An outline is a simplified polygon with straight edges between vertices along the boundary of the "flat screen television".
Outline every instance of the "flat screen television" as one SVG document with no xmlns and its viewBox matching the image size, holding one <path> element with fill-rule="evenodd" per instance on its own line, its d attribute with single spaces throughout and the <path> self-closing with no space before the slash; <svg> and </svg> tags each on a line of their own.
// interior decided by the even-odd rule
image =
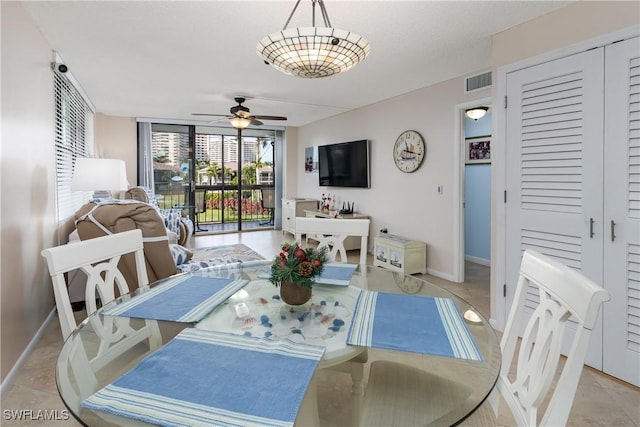
<svg viewBox="0 0 640 427">
<path fill-rule="evenodd" d="M 370 188 L 370 171 L 369 160 L 370 140 L 355 141 L 318 146 L 318 165 L 319 185 L 331 187 L 345 187 Z"/>
</svg>

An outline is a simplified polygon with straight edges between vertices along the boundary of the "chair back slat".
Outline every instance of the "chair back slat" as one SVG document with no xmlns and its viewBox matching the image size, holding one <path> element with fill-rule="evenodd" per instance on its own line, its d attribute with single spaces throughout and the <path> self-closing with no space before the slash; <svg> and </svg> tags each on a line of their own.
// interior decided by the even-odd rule
<svg viewBox="0 0 640 427">
<path fill-rule="evenodd" d="M 551 258 L 532 250 L 526 250 L 522 259 L 518 284 L 501 343 L 503 357 L 501 371 L 497 386 L 499 393 L 506 401 L 518 425 L 565 425 L 569 415 L 586 355 L 592 330 L 595 326 L 600 306 L 611 298 L 608 292 L 578 272 Z M 527 292 L 531 285 L 539 290 L 540 301 L 528 320 L 526 318 L 529 314 L 525 308 Z M 566 340 L 571 340 L 565 363 L 560 369 L 561 347 Z M 508 375 L 515 357 L 517 361 L 515 379 Z M 550 402 L 547 406 L 540 422 L 538 410 L 546 400 Z M 574 322 L 572 334 L 566 333 L 570 317 Z M 526 324 L 520 340 L 520 327 L 526 319 Z M 557 376 L 557 381 L 553 391 L 550 387 Z M 497 400 L 493 397 L 494 408 L 497 413 Z"/>
<path fill-rule="evenodd" d="M 135 258 L 136 271 L 139 287 L 149 284 L 143 249 L 142 231 L 137 229 L 45 249 L 41 255 L 46 259 L 49 271 L 52 278 L 55 299 L 64 340 L 77 327 L 71 305 L 64 274 L 77 269 L 83 271 L 87 276 L 87 281 L 85 289 L 85 301 L 87 308 L 87 314 L 91 314 L 97 309 L 96 302 L 96 293 L 103 305 L 115 298 L 115 292 L 116 286 L 121 295 L 129 292 L 129 287 L 124 277 L 118 268 L 118 263 L 122 255 L 133 253 Z"/>
</svg>

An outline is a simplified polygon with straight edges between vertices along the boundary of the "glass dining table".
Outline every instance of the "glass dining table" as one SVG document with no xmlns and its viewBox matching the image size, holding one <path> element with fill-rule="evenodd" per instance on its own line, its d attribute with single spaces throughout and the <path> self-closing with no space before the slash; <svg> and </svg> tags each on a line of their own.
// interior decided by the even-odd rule
<svg viewBox="0 0 640 427">
<path fill-rule="evenodd" d="M 494 388 L 500 370 L 501 356 L 498 338 L 488 322 L 473 306 L 446 290 L 424 280 L 373 266 L 356 266 L 347 281 L 314 285 L 312 301 L 301 307 L 286 306 L 278 299 L 278 289 L 268 281 L 270 260 L 212 267 L 168 278 L 138 289 L 107 304 L 81 322 L 64 344 L 57 361 L 56 380 L 59 393 L 66 406 L 77 420 L 87 426 L 127 426 L 148 425 L 149 418 L 122 415 L 87 404 L 102 390 L 125 377 L 145 362 L 166 363 L 165 347 L 186 333 L 201 334 L 215 333 L 260 342 L 285 342 L 320 349 L 316 370 L 339 369 L 352 374 L 353 407 L 352 420 L 343 420 L 345 425 L 358 425 L 362 401 L 361 395 L 366 392 L 366 365 L 373 360 L 390 360 L 446 377 L 446 384 L 458 385 L 456 389 L 434 391 L 448 395 L 447 411 L 433 425 L 455 425 L 473 413 Z M 125 310 L 133 303 L 151 299 L 159 290 L 181 282 L 206 279 L 234 281 L 236 287 L 196 322 L 187 316 L 178 321 L 158 320 L 163 318 Z M 448 301 L 459 316 L 478 356 L 470 359 L 414 348 L 412 344 L 423 339 L 412 331 L 422 330 L 421 324 L 434 321 L 419 313 L 415 321 L 407 321 L 402 312 L 411 311 L 405 302 L 439 300 Z M 363 344 L 353 331 L 361 323 L 365 295 L 375 295 L 380 303 L 398 296 L 397 305 L 390 305 L 392 317 L 401 323 L 396 331 L 392 329 L 390 341 L 401 344 L 394 346 L 377 346 L 375 334 L 371 344 Z M 295 425 L 320 425 L 316 377 L 313 373 L 305 386 Z M 232 380 L 209 381 L 207 389 L 213 394 L 231 381 L 240 392 L 247 378 L 262 378 L 251 373 L 240 373 Z M 169 388 L 198 382 L 197 373 L 190 377 L 187 353 L 184 367 L 180 367 Z M 207 372 L 215 370 L 216 353 L 212 351 L 212 364 L 205 368 Z M 148 377 L 149 382 L 163 383 L 169 379 Z M 247 425 L 261 425 L 248 416 Z M 233 422 L 244 424 L 242 416 Z M 154 385 L 148 385 L 150 394 L 155 390 Z M 234 391 L 224 391 L 225 398 Z M 409 335 L 398 335 L 398 329 Z M 257 368 L 246 366 L 247 371 Z"/>
</svg>

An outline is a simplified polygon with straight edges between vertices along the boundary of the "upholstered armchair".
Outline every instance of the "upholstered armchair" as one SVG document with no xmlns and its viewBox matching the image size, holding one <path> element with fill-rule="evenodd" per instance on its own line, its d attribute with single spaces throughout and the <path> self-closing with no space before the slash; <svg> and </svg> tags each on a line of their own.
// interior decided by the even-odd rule
<svg viewBox="0 0 640 427">
<path fill-rule="evenodd" d="M 132 200 L 115 200 L 106 202 L 85 204 L 75 213 L 76 229 L 80 240 L 86 240 L 106 235 L 114 234 L 135 229 L 141 229 L 143 237 L 145 262 L 149 281 L 152 282 L 176 274 L 177 270 L 172 254 L 166 228 L 161 218 L 154 207 L 146 203 Z M 122 265 L 119 267 L 133 291 L 137 286 L 135 263 L 133 257 L 124 257 L 121 261 Z"/>
<path fill-rule="evenodd" d="M 176 243 L 182 246 L 188 247 L 194 230 L 193 222 L 183 213 L 182 209 L 177 208 L 165 209 L 160 208 L 154 192 L 149 187 L 137 186 L 129 189 L 126 193 L 126 198 L 143 202 L 151 205 L 157 210 L 163 220 L 168 231 L 169 239 L 169 243 Z"/>
</svg>

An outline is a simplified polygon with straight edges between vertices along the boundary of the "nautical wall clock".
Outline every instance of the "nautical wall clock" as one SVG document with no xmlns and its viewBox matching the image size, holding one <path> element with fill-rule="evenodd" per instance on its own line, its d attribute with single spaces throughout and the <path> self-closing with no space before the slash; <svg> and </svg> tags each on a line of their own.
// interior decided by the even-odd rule
<svg viewBox="0 0 640 427">
<path fill-rule="evenodd" d="M 416 131 L 408 130 L 401 133 L 394 144 L 393 153 L 394 161 L 397 168 L 402 171 L 408 173 L 413 172 L 419 168 L 424 158 L 426 149 L 424 140 L 420 134 Z"/>
</svg>

